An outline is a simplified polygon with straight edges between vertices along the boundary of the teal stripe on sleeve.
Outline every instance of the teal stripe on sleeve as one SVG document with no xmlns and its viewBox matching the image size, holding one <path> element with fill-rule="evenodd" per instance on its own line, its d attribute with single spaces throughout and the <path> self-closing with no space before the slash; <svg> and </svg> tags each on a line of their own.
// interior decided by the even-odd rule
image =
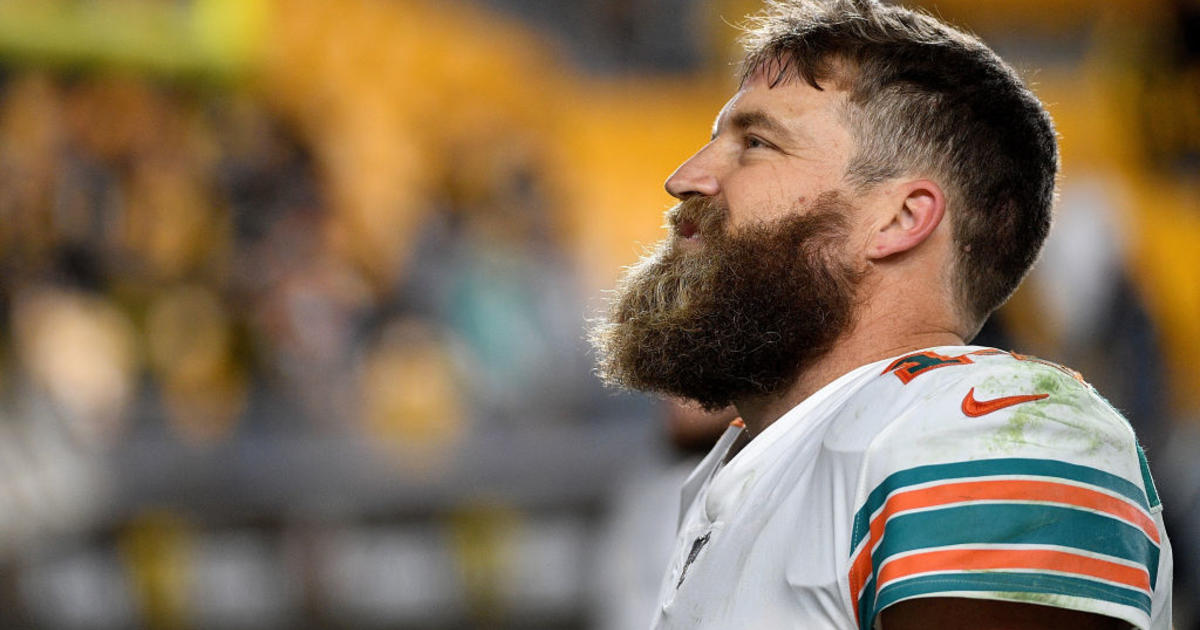
<svg viewBox="0 0 1200 630">
<path fill-rule="evenodd" d="M 1151 509 L 1159 507 L 1161 503 L 1155 484 L 1151 475 L 1149 464 L 1142 446 L 1138 443 L 1137 450 L 1143 483 Z"/>
<path fill-rule="evenodd" d="M 1133 607 L 1149 615 L 1151 611 L 1151 598 L 1141 591 L 1086 579 L 1034 572 L 1015 572 L 973 571 L 960 573 L 919 576 L 896 582 L 882 590 L 872 604 L 869 615 L 864 617 L 860 626 L 863 630 L 871 628 L 874 617 L 891 604 L 913 597 L 928 596 L 957 591 L 994 592 L 1012 594 L 1013 598 L 1032 603 L 1041 603 L 1050 598 L 1038 598 L 1037 595 L 1053 595 L 1089 598 Z"/>
<path fill-rule="evenodd" d="M 877 570 L 891 555 L 921 549 L 930 549 L 961 544 L 1032 544 L 1068 547 L 1106 555 L 1145 565 L 1153 585 L 1157 573 L 1159 549 L 1141 529 L 1116 519 L 1069 507 L 1033 504 L 968 504 L 899 515 L 889 520 L 881 543 L 872 555 L 872 565 Z"/>
<path fill-rule="evenodd" d="M 859 630 L 871 630 L 873 627 L 876 595 L 874 585 L 874 577 L 872 576 L 867 582 L 862 597 L 858 603 L 859 625 Z"/>
<path fill-rule="evenodd" d="M 1065 479 L 1103 488 L 1127 498 L 1146 510 L 1150 509 L 1145 492 L 1135 484 L 1119 476 L 1094 468 L 1054 460 L 1023 458 L 1001 458 L 922 466 L 896 472 L 889 476 L 870 493 L 863 505 L 855 514 L 850 549 L 851 555 L 869 532 L 870 518 L 883 504 L 889 494 L 904 487 L 938 481 L 953 482 L 971 478 L 995 476 L 1018 475 Z"/>
</svg>

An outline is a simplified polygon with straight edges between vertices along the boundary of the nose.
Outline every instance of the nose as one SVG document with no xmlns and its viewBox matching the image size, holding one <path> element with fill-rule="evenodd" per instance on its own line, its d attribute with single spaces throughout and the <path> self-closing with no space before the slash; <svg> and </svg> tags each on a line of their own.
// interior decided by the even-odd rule
<svg viewBox="0 0 1200 630">
<path fill-rule="evenodd" d="M 694 195 L 713 196 L 717 195 L 720 190 L 719 181 L 712 166 L 709 151 L 712 147 L 710 143 L 678 167 L 665 182 L 665 190 L 674 197 L 681 200 Z"/>
</svg>

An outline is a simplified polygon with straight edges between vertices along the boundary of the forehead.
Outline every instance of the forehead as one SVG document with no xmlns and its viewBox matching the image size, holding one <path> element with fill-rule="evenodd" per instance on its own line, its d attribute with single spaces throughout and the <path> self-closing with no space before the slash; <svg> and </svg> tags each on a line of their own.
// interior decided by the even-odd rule
<svg viewBox="0 0 1200 630">
<path fill-rule="evenodd" d="M 742 87 L 723 107 L 714 123 L 713 133 L 717 135 L 735 123 L 739 125 L 757 120 L 776 123 L 798 142 L 816 145 L 847 143 L 851 139 L 842 114 L 847 103 L 846 92 L 828 85 L 821 91 L 801 80 L 785 80 L 771 87 L 759 72 L 748 79 Z"/>
</svg>

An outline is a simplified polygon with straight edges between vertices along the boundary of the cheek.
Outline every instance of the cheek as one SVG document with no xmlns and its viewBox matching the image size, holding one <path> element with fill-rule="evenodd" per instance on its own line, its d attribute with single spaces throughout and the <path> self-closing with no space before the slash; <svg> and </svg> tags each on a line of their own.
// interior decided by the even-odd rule
<svg viewBox="0 0 1200 630">
<path fill-rule="evenodd" d="M 765 179 L 740 186 L 725 188 L 726 200 L 730 209 L 730 226 L 741 227 L 755 223 L 775 221 L 784 217 L 803 212 L 809 207 L 813 197 L 808 189 L 794 186 L 784 186 L 779 179 Z"/>
</svg>

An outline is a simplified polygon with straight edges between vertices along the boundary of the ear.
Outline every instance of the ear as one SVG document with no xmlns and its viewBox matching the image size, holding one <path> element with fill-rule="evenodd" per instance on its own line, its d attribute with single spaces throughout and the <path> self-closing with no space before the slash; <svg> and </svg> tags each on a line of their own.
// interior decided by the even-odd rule
<svg viewBox="0 0 1200 630">
<path fill-rule="evenodd" d="M 868 259 L 877 260 L 913 249 L 930 237 L 943 219 L 945 212 L 945 196 L 940 186 L 932 180 L 922 179 L 908 181 L 889 191 L 886 212 L 882 217 L 878 228 L 871 234 L 867 249 Z"/>
</svg>

